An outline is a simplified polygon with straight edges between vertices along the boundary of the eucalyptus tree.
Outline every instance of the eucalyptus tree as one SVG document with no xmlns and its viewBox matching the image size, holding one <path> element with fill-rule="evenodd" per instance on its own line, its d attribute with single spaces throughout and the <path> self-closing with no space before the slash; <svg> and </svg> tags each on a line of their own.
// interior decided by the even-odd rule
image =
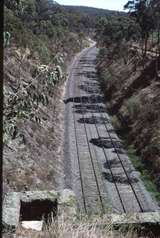
<svg viewBox="0 0 160 238">
<path fill-rule="evenodd" d="M 152 0 L 151 3 L 151 4 L 153 15 L 155 29 L 157 32 L 157 43 L 159 50 L 159 55 L 160 53 L 160 1 L 158 0 Z"/>
<path fill-rule="evenodd" d="M 144 49 L 144 56 L 146 55 L 147 49 L 148 40 L 151 32 L 154 28 L 154 20 L 152 8 L 151 1 L 149 0 L 131 0 L 133 1 L 128 1 L 124 7 L 124 9 L 128 9 L 131 17 L 135 18 L 136 22 L 139 24 L 140 28 L 141 37 L 143 41 Z"/>
</svg>

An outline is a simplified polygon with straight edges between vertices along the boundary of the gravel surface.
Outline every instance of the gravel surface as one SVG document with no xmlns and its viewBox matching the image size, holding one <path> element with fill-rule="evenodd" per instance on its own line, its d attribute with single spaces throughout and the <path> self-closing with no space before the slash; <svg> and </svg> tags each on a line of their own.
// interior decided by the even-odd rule
<svg viewBox="0 0 160 238">
<path fill-rule="evenodd" d="M 66 87 L 65 101 L 65 106 L 64 159 L 64 187 L 73 189 L 77 197 L 79 210 L 89 213 L 97 213 L 101 212 L 106 213 L 110 212 L 115 213 L 149 212 L 159 210 L 157 204 L 145 188 L 138 172 L 134 168 L 123 147 L 123 143 L 118 137 L 110 121 L 110 117 L 107 113 L 97 76 L 96 67 L 96 57 L 99 50 L 95 47 L 91 47 L 84 50 L 76 56 L 69 70 L 69 75 Z"/>
</svg>

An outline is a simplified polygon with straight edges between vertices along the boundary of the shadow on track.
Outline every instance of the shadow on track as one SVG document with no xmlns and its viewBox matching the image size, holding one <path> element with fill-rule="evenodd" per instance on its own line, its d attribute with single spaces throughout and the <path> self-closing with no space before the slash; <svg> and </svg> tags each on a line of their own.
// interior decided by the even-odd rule
<svg viewBox="0 0 160 238">
<path fill-rule="evenodd" d="M 112 143 L 111 140 L 107 138 L 103 137 L 99 137 L 101 138 L 93 138 L 90 140 L 90 144 L 91 143 L 99 147 L 109 149 L 115 148 L 118 149 L 122 149 L 123 147 L 123 146 L 122 142 L 114 140 L 113 141 Z"/>
<path fill-rule="evenodd" d="M 65 100 L 64 101 L 65 105 L 66 104 L 70 102 L 79 103 L 89 103 L 87 102 L 96 103 L 102 103 L 104 101 L 104 97 L 103 96 L 95 95 L 90 95 L 90 96 L 74 97 L 69 98 Z"/>
</svg>

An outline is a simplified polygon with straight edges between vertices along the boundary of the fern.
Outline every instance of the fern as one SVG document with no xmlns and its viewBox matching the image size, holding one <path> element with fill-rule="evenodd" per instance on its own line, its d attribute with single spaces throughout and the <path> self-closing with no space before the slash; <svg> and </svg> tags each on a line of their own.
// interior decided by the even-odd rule
<svg viewBox="0 0 160 238">
<path fill-rule="evenodd" d="M 3 32 L 4 42 L 4 47 L 6 47 L 10 45 L 10 40 L 11 36 L 10 32 Z"/>
</svg>

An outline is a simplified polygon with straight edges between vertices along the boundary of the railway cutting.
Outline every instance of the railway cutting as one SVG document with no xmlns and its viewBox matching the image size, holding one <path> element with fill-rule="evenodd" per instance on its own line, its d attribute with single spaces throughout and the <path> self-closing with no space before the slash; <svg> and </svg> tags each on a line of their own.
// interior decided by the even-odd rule
<svg viewBox="0 0 160 238">
<path fill-rule="evenodd" d="M 140 177 L 139 172 L 135 170 L 124 148 L 123 143 L 117 135 L 111 122 L 110 117 L 106 110 L 103 94 L 100 87 L 96 69 L 96 59 L 98 50 L 94 45 L 92 47 L 85 49 L 76 57 L 71 66 L 66 88 L 65 102 L 65 118 L 64 151 L 64 182 L 65 188 L 72 189 L 75 193 L 77 198 L 79 211 L 87 213 L 112 213 L 121 214 L 153 212 L 158 211 L 159 207 L 154 199 L 146 189 Z"/>
</svg>

